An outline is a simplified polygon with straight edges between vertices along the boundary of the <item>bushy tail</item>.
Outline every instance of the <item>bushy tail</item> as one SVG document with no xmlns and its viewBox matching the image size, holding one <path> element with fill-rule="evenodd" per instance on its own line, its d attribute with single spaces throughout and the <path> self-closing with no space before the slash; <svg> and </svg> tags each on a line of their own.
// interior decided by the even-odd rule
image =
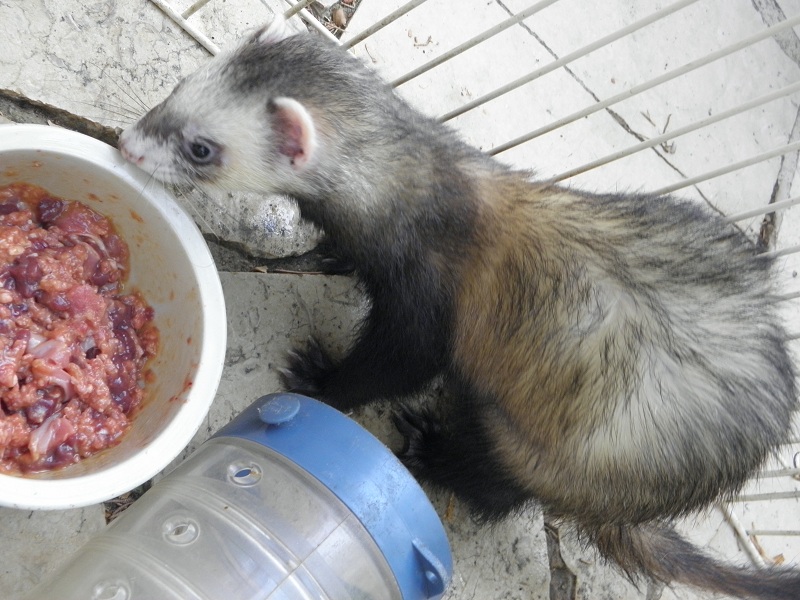
<svg viewBox="0 0 800 600">
<path fill-rule="evenodd" d="M 666 583 L 678 582 L 739 598 L 755 600 L 800 600 L 800 570 L 781 568 L 755 569 L 730 565 L 717 561 L 701 551 L 682 537 L 669 524 L 647 524 L 634 527 L 620 526 L 603 526 L 596 529 L 578 528 L 594 544 L 605 558 L 618 564 L 629 576 L 646 575 Z"/>
</svg>

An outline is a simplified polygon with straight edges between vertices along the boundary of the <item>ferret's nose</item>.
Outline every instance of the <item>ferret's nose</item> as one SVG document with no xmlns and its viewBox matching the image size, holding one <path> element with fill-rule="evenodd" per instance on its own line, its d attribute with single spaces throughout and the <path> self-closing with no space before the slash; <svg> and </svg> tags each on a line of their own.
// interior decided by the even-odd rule
<svg viewBox="0 0 800 600">
<path fill-rule="evenodd" d="M 144 160 L 144 155 L 140 153 L 132 153 L 125 141 L 126 140 L 121 137 L 118 142 L 118 148 L 123 157 L 128 161 L 138 166 L 141 165 Z"/>
</svg>

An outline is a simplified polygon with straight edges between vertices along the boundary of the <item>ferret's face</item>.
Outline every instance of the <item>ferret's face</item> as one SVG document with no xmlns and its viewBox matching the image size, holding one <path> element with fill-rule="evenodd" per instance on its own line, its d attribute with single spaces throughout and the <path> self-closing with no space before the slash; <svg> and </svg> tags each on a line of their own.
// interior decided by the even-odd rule
<svg viewBox="0 0 800 600">
<path fill-rule="evenodd" d="M 246 38 L 238 47 L 213 59 L 201 69 L 183 80 L 163 102 L 151 110 L 120 136 L 119 148 L 124 157 L 159 180 L 169 183 L 185 183 L 210 186 L 231 190 L 292 193 L 292 185 L 310 164 L 316 148 L 315 126 L 304 106 L 291 98 L 273 96 L 264 89 L 240 85 L 243 74 L 259 82 L 261 64 L 246 61 L 247 52 L 272 45 L 288 36 L 283 21 L 278 21 Z"/>
<path fill-rule="evenodd" d="M 226 97 L 226 87 L 221 85 L 216 64 L 210 64 L 180 83 L 168 98 L 149 112 L 120 136 L 119 148 L 125 158 L 160 180 L 169 183 L 184 183 L 219 186 L 224 188 L 252 186 L 251 178 L 258 176 L 264 169 L 266 118 L 266 106 L 243 102 L 239 99 Z"/>
</svg>

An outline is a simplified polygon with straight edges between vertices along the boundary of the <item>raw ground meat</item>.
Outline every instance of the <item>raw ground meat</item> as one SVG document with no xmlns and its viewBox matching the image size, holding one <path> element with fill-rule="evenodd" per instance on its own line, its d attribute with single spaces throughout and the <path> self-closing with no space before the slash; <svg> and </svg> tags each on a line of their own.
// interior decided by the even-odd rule
<svg viewBox="0 0 800 600">
<path fill-rule="evenodd" d="M 138 293 L 121 294 L 128 267 L 128 247 L 115 231 L 111 222 L 85 205 L 53 197 L 46 190 L 23 182 L 0 187 L 0 473 L 25 473 L 52 469 L 71 464 L 119 442 L 142 399 L 146 363 L 158 350 L 158 332 L 153 323 L 153 311 Z"/>
</svg>

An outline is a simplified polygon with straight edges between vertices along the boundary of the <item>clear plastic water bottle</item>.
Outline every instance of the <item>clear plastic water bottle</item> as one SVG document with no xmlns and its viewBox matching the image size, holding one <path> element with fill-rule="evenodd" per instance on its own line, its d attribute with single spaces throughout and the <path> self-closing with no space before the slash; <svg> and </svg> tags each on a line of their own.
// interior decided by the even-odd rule
<svg viewBox="0 0 800 600">
<path fill-rule="evenodd" d="M 147 492 L 26 598 L 30 599 L 159 600 L 436 599 L 443 594 L 452 573 L 452 557 L 442 524 L 421 488 L 388 449 L 353 420 L 314 400 L 291 393 L 262 397 Z"/>
</svg>

